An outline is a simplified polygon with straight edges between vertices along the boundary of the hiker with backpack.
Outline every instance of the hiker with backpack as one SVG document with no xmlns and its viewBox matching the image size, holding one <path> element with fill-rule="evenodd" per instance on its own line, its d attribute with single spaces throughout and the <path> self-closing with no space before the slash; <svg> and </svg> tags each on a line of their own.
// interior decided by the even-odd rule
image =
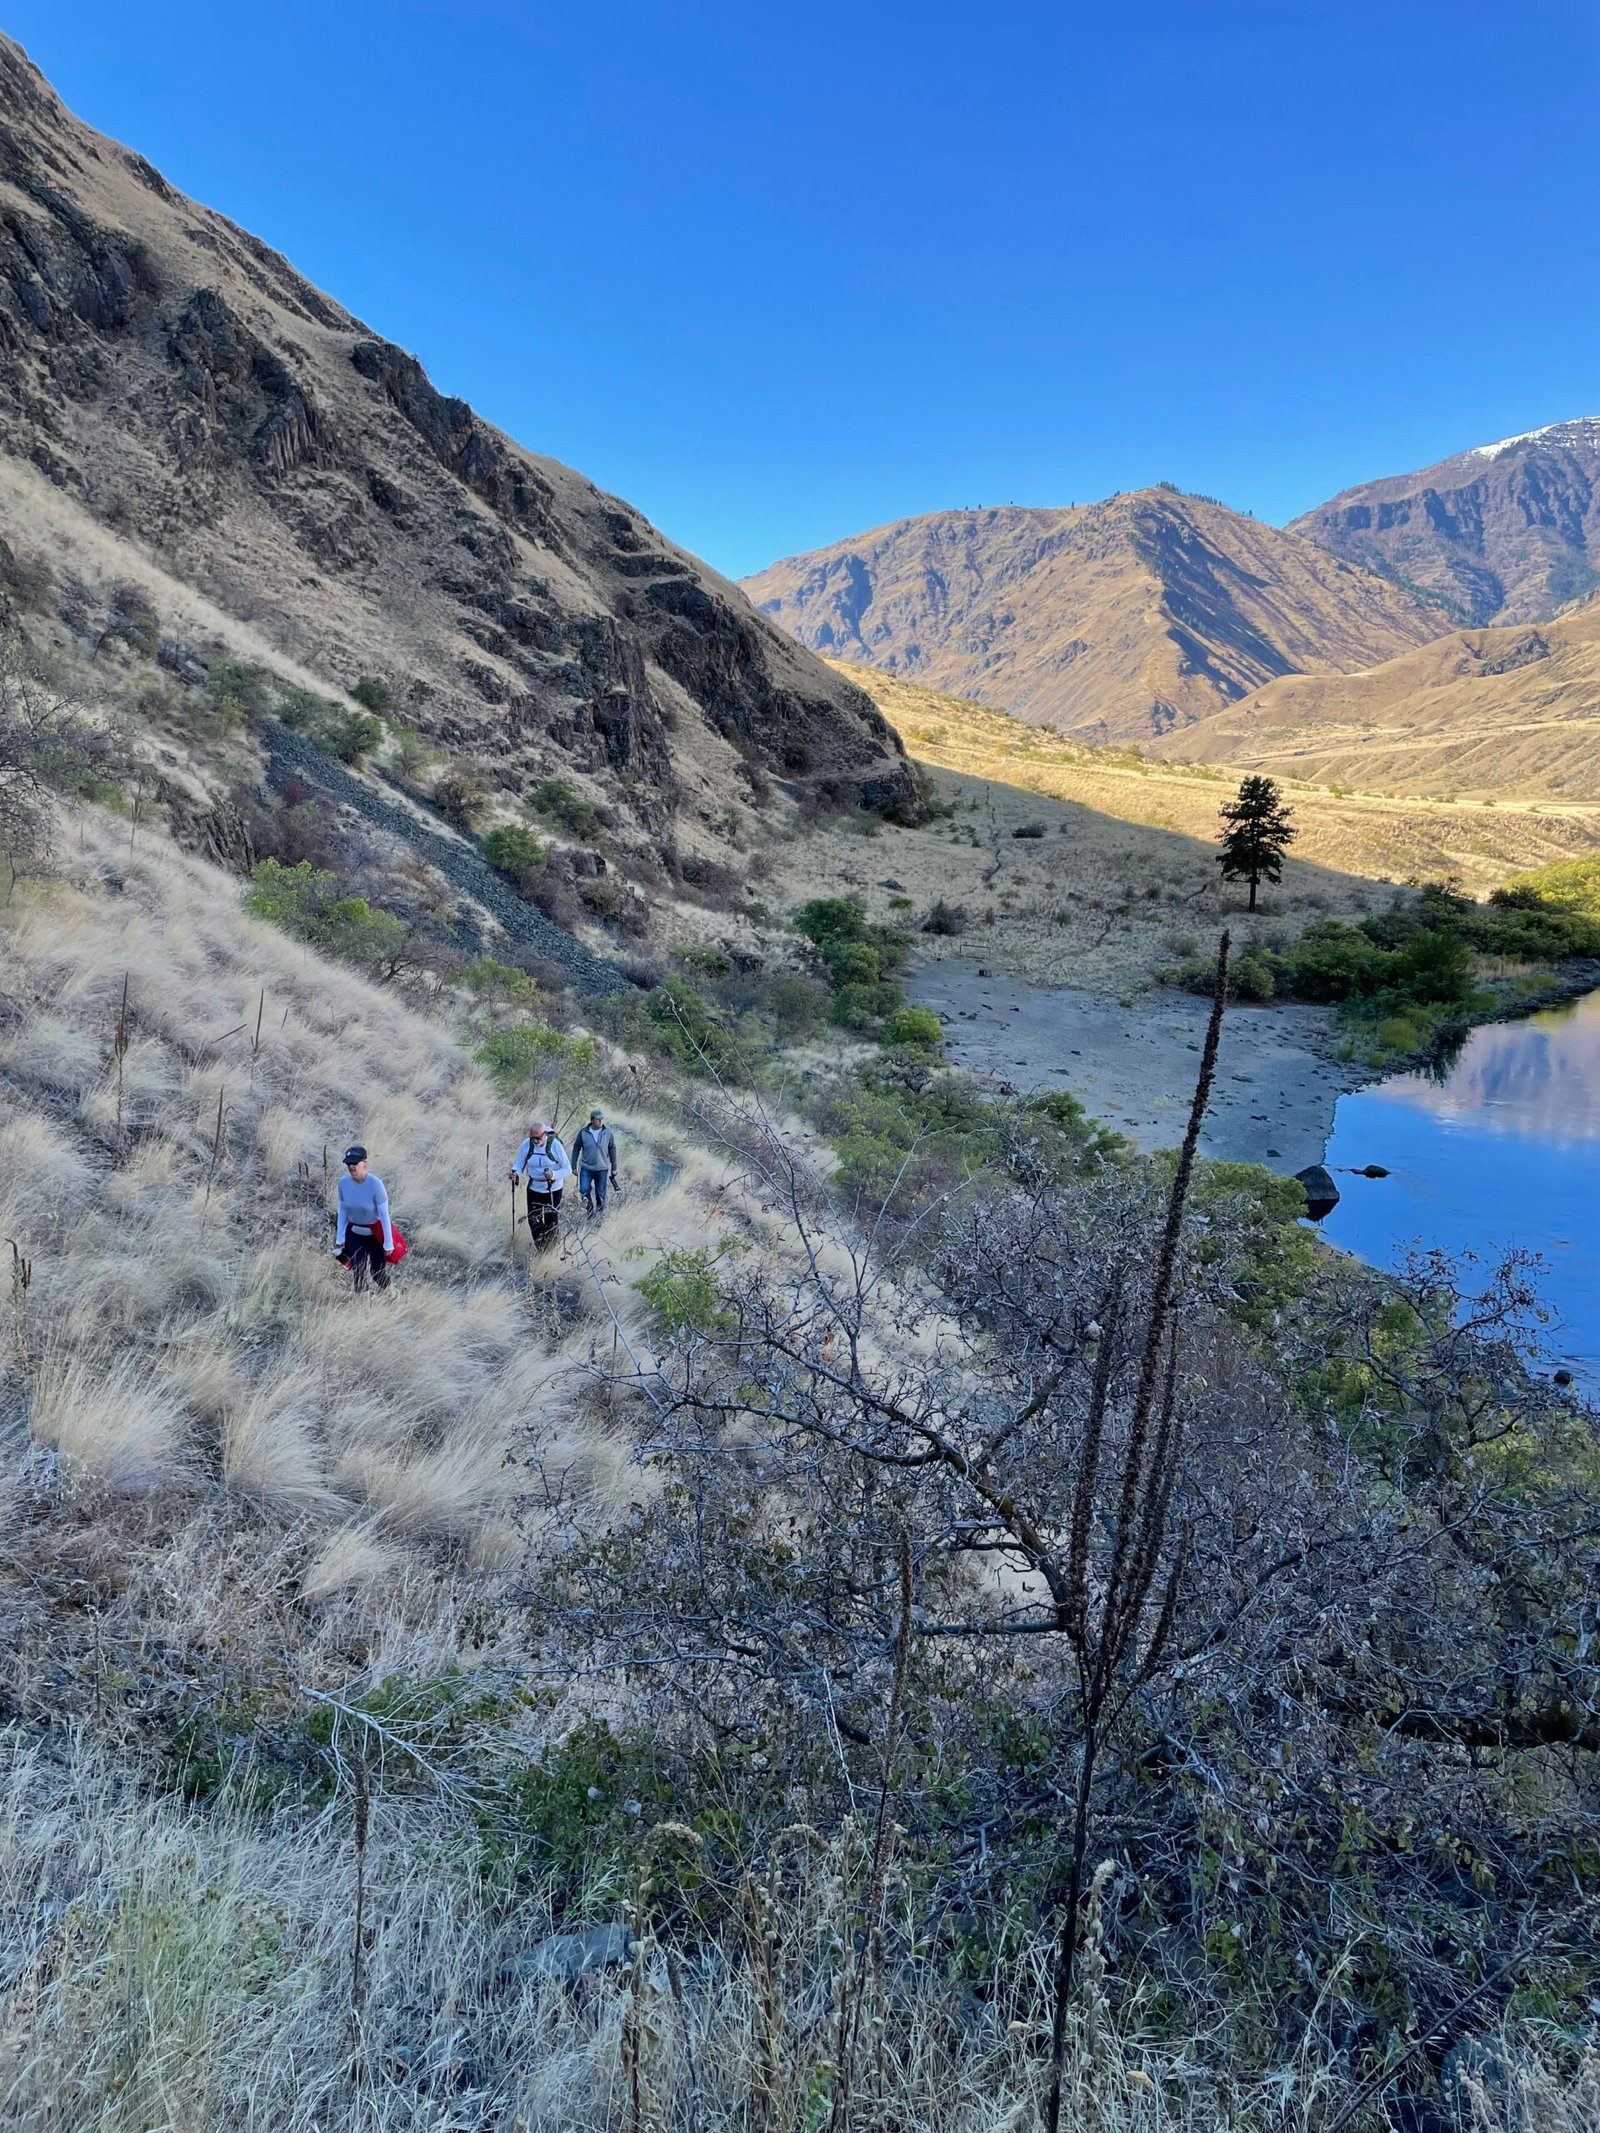
<svg viewBox="0 0 1600 2133">
<path fill-rule="evenodd" d="M 345 1171 L 338 1184 L 334 1256 L 353 1273 L 357 1289 L 363 1287 L 369 1272 L 379 1290 L 388 1288 L 391 1268 L 405 1255 L 406 1241 L 393 1223 L 384 1181 L 369 1171 L 367 1149 L 356 1143 L 344 1152 Z"/>
<path fill-rule="evenodd" d="M 588 1123 L 575 1136 L 573 1156 L 581 1196 L 590 1217 L 604 1213 L 608 1187 L 617 1185 L 617 1155 L 614 1135 L 598 1107 L 590 1112 Z"/>
<path fill-rule="evenodd" d="M 525 1185 L 529 1236 L 536 1250 L 546 1250 L 555 1240 L 564 1185 L 573 1173 L 570 1162 L 558 1135 L 543 1123 L 532 1122 L 518 1150 L 510 1175 L 514 1190 L 519 1177 Z"/>
</svg>

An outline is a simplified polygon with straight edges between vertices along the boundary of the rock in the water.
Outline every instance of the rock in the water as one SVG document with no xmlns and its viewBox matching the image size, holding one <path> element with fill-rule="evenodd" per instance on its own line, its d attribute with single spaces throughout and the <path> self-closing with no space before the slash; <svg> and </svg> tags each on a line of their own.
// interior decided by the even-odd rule
<svg viewBox="0 0 1600 2133">
<path fill-rule="evenodd" d="M 1322 1220 L 1340 1201 L 1339 1189 L 1327 1168 L 1319 1163 L 1304 1168 L 1295 1174 L 1306 1195 L 1308 1217 L 1313 1220 Z"/>
<path fill-rule="evenodd" d="M 509 1982 L 528 1983 L 543 1981 L 572 1984 L 582 1977 L 623 1966 L 633 1958 L 633 1939 L 629 1927 L 624 1922 L 592 1927 L 579 1932 L 553 1935 L 508 1958 L 501 1966 L 501 1977 Z"/>
</svg>

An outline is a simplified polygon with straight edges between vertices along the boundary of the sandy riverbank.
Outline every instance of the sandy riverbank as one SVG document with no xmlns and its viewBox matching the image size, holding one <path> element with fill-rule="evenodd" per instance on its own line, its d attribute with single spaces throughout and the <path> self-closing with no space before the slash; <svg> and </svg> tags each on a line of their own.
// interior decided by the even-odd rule
<svg viewBox="0 0 1600 2133">
<path fill-rule="evenodd" d="M 1199 997 L 1164 991 L 1139 996 L 1131 1006 L 1074 988 L 1032 986 L 997 972 L 984 977 L 975 962 L 951 959 L 922 965 L 909 978 L 914 998 L 940 1013 L 953 1062 L 1026 1091 L 1067 1088 L 1097 1117 L 1148 1150 L 1179 1143 L 1187 1118 L 1210 1003 Z M 1371 1078 L 1333 1059 L 1328 1013 L 1313 1006 L 1230 1007 L 1225 1023 L 1216 1089 L 1202 1138 L 1203 1152 L 1216 1159 L 1256 1162 L 1286 1175 L 1323 1158 L 1338 1096 Z"/>
</svg>

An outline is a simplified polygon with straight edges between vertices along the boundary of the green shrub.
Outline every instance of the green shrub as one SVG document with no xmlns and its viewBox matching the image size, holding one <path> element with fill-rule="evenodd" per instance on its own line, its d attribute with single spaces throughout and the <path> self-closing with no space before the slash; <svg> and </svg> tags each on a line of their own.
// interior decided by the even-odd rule
<svg viewBox="0 0 1600 2133">
<path fill-rule="evenodd" d="M 825 1024 L 828 1011 L 828 997 L 825 989 L 812 979 L 796 975 L 777 978 L 767 986 L 762 1004 L 773 1020 L 781 1041 L 795 1042 L 816 1034 Z"/>
<path fill-rule="evenodd" d="M 1230 991 L 1236 999 L 1249 1002 L 1264 1002 L 1272 998 L 1276 989 L 1272 966 L 1265 954 L 1251 948 L 1242 955 L 1230 970 Z"/>
<path fill-rule="evenodd" d="M 906 1006 L 898 1009 L 888 1017 L 883 1030 L 883 1041 L 887 1046 L 937 1050 L 943 1043 L 942 1026 L 936 1013 L 930 1009 L 918 1006 Z"/>
<path fill-rule="evenodd" d="M 874 1031 L 905 1005 L 902 988 L 889 980 L 909 956 L 909 938 L 897 929 L 868 922 L 863 905 L 851 898 L 824 898 L 808 901 L 794 916 L 795 929 L 814 944 L 833 991 L 832 1019 L 844 1028 L 865 1033 Z"/>
<path fill-rule="evenodd" d="M 864 907 L 856 899 L 822 898 L 808 901 L 795 915 L 793 928 L 819 948 L 863 940 L 868 930 Z"/>
<path fill-rule="evenodd" d="M 582 841 L 592 841 L 598 836 L 600 827 L 596 810 L 590 802 L 580 796 L 566 779 L 551 776 L 541 781 L 530 797 L 530 806 Z"/>
<path fill-rule="evenodd" d="M 546 867 L 547 855 L 544 847 L 531 831 L 514 825 L 500 825 L 488 832 L 482 841 L 483 856 L 491 866 L 524 892 L 533 886 Z"/>
<path fill-rule="evenodd" d="M 284 684 L 281 689 L 276 715 L 292 730 L 304 733 L 306 737 L 342 763 L 354 763 L 373 753 L 383 739 L 383 724 L 368 712 L 351 712 L 336 700 L 321 697 L 296 685 Z"/>
<path fill-rule="evenodd" d="M 1289 996 L 1316 1002 L 1339 1003 L 1364 996 L 1376 987 L 1385 964 L 1384 952 L 1361 931 L 1337 921 L 1320 921 L 1307 928 L 1300 938 L 1275 959 L 1279 989 Z"/>
<path fill-rule="evenodd" d="M 277 687 L 275 677 L 264 666 L 219 660 L 211 665 L 207 673 L 206 690 L 220 709 L 225 702 L 237 708 L 235 714 L 251 721 L 267 716 L 274 706 Z"/>
<path fill-rule="evenodd" d="M 1260 1330 L 1269 1327 L 1276 1313 L 1306 1297 L 1315 1275 L 1318 1249 L 1314 1234 L 1304 1225 L 1305 1194 L 1297 1179 L 1280 1177 L 1251 1164 L 1206 1161 L 1197 1166 L 1190 1203 L 1197 1218 L 1195 1252 L 1201 1265 L 1224 1261 L 1232 1272 L 1230 1311 L 1239 1322 Z M 1157 1174 L 1167 1179 L 1175 1158 L 1163 1158 Z"/>
<path fill-rule="evenodd" d="M 1591 854 L 1553 863 L 1516 878 L 1511 884 L 1491 896 L 1491 904 L 1516 904 L 1529 901 L 1600 920 L 1600 854 Z"/>
<path fill-rule="evenodd" d="M 481 778 L 465 766 L 453 766 L 438 780 L 431 794 L 432 803 L 442 817 L 455 828 L 471 833 L 488 803 L 488 796 Z"/>
<path fill-rule="evenodd" d="M 537 1758 L 501 1779 L 491 1808 L 482 1810 L 480 1867 L 490 1887 L 502 1886 L 508 1896 L 521 1893 L 530 1872 L 548 1890 L 559 1910 L 575 1903 L 626 1905 L 634 1885 L 641 1827 L 683 1812 L 655 1739 L 619 1737 L 602 1720 L 591 1720 L 561 1737 Z"/>
<path fill-rule="evenodd" d="M 830 943 L 824 953 L 827 970 L 836 988 L 851 986 L 877 986 L 884 977 L 879 953 L 864 941 L 853 940 Z"/>
<path fill-rule="evenodd" d="M 833 996 L 831 1019 L 840 1027 L 858 1034 L 878 1033 L 887 1019 L 906 1004 L 903 988 L 895 983 L 847 983 L 838 987 Z"/>
<path fill-rule="evenodd" d="M 685 1070 L 694 1075 L 714 1074 L 728 1078 L 748 1079 L 751 1065 L 738 1041 L 701 993 L 683 979 L 674 978 L 648 992 L 645 1001 L 646 1013 L 658 1042 Z"/>
<path fill-rule="evenodd" d="M 583 1101 L 579 1085 L 593 1080 L 598 1063 L 598 1044 L 592 1036 L 568 1035 L 547 1024 L 530 1020 L 490 1032 L 476 1048 L 474 1056 L 487 1069 L 500 1092 L 529 1105 L 539 1102 L 554 1114 L 563 1111 L 570 1103 Z"/>
<path fill-rule="evenodd" d="M 362 760 L 374 753 L 383 739 L 382 723 L 369 713 L 343 714 L 330 726 L 323 744 L 339 761 L 348 764 Z"/>
<path fill-rule="evenodd" d="M 840 1161 L 835 1183 L 846 1196 L 877 1204 L 895 1189 L 910 1201 L 946 1183 L 1005 1162 L 1009 1134 L 1003 1114 L 959 1074 L 928 1075 L 919 1063 L 892 1056 L 866 1068 L 853 1081 L 834 1083 L 819 1105 L 819 1120 Z"/>
<path fill-rule="evenodd" d="M 715 1278 L 716 1257 L 708 1248 L 669 1250 L 633 1286 L 648 1306 L 654 1331 L 663 1339 L 679 1339 L 685 1336 L 712 1337 L 731 1322 Z"/>
<path fill-rule="evenodd" d="M 459 981 L 469 992 L 491 1003 L 503 1002 L 533 1007 L 540 999 L 540 988 L 526 972 L 491 957 L 480 956 L 467 963 L 459 973 Z"/>
<path fill-rule="evenodd" d="M 291 867 L 271 858 L 257 865 L 245 897 L 247 909 L 330 955 L 385 976 L 394 976 L 413 955 L 411 930 L 394 914 L 374 909 L 364 898 L 341 896 L 337 876 L 304 860 Z"/>
<path fill-rule="evenodd" d="M 1027 1159 L 1056 1178 L 1095 1171 L 1107 1162 L 1124 1160 L 1132 1151 L 1132 1144 L 1115 1130 L 1090 1117 L 1079 1098 L 1064 1089 L 1029 1098 L 1023 1107 Z"/>
<path fill-rule="evenodd" d="M 392 708 L 396 696 L 391 685 L 377 677 L 362 676 L 349 691 L 351 698 L 368 712 L 382 716 Z"/>
</svg>

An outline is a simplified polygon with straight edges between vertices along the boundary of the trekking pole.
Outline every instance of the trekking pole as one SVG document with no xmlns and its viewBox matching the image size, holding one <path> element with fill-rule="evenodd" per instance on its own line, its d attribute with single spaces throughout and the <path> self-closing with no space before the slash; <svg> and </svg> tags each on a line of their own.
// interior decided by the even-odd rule
<svg viewBox="0 0 1600 2133">
<path fill-rule="evenodd" d="M 516 1201 L 516 1179 L 513 1175 L 511 1186 L 510 1248 L 513 1260 L 515 1256 L 516 1228 L 517 1224 Z"/>
</svg>

